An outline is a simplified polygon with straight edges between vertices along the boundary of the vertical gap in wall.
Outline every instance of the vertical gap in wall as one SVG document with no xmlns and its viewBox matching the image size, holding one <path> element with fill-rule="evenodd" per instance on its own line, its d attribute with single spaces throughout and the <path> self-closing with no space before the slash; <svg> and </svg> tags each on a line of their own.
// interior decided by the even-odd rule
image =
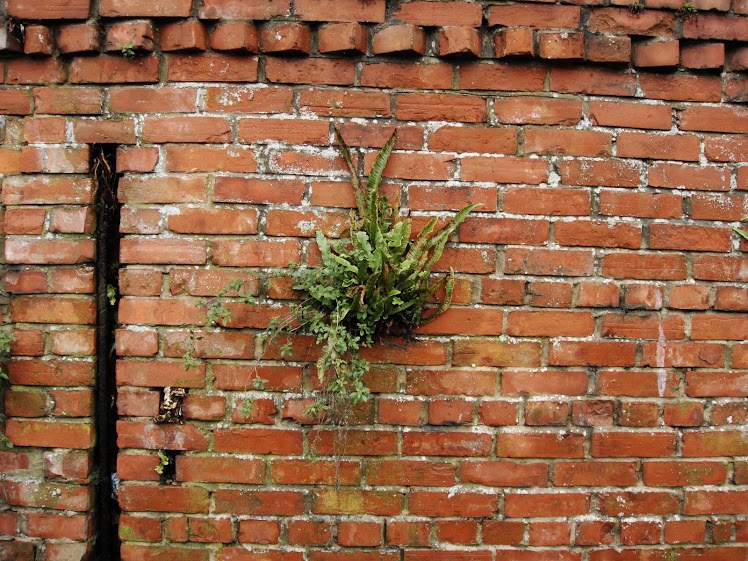
<svg viewBox="0 0 748 561">
<path fill-rule="evenodd" d="M 116 397 L 114 335 L 118 294 L 119 219 L 120 213 L 117 198 L 116 145 L 110 144 L 92 145 L 91 167 L 96 189 L 96 297 L 97 301 L 95 422 L 96 442 L 94 453 L 95 511 L 94 515 L 95 527 L 94 559 L 98 561 L 114 561 L 119 559 L 118 521 L 119 511 L 117 500 L 116 469 L 117 448 L 116 443 Z"/>
</svg>

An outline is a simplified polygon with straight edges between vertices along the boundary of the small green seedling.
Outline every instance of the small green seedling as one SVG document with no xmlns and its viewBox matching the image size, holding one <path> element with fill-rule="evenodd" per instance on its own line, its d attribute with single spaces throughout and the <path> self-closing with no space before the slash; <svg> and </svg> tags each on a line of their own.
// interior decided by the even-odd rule
<svg viewBox="0 0 748 561">
<path fill-rule="evenodd" d="M 124 58 L 129 59 L 135 57 L 134 45 L 134 41 L 130 41 L 121 46 L 121 51 Z"/>
<path fill-rule="evenodd" d="M 169 465 L 170 461 L 168 457 L 163 451 L 159 450 L 157 453 L 159 458 L 159 463 L 154 469 L 157 474 L 162 475 L 165 467 Z"/>
</svg>

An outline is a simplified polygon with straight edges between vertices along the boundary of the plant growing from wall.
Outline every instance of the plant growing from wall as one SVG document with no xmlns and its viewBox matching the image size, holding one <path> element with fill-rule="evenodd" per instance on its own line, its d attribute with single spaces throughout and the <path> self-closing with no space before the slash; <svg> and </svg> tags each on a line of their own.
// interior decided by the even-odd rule
<svg viewBox="0 0 748 561">
<path fill-rule="evenodd" d="M 348 240 L 330 240 L 317 231 L 316 239 L 321 255 L 321 265 L 312 267 L 301 267 L 292 263 L 293 287 L 303 295 L 287 316 L 274 318 L 263 335 L 266 343 L 279 336 L 301 334 L 312 335 L 321 347 L 321 354 L 316 362 L 317 374 L 323 389 L 307 413 L 316 418 L 334 411 L 339 421 L 347 407 L 367 400 L 370 392 L 363 380 L 371 365 L 360 356 L 360 349 L 371 347 L 382 335 L 408 335 L 413 329 L 434 319 L 450 306 L 455 281 L 454 270 L 437 280 L 432 279 L 431 269 L 440 257 L 451 234 L 477 205 L 472 204 L 462 209 L 441 230 L 436 230 L 437 218 L 430 220 L 415 238 L 411 238 L 412 226 L 411 219 L 400 214 L 379 191 L 383 173 L 397 137 L 392 135 L 376 158 L 366 182 L 359 176 L 349 151 L 339 131 L 335 129 L 337 143 L 350 173 L 357 208 L 350 214 Z M 220 300 L 207 305 L 207 320 L 223 325 L 232 318 L 230 312 Z M 252 304 L 255 300 L 235 282 L 228 290 L 239 290 L 241 301 Z M 436 307 L 426 307 L 443 287 L 445 296 Z M 186 367 L 194 363 L 194 352 L 188 349 Z M 282 356 L 290 355 L 290 343 L 281 346 Z"/>
<path fill-rule="evenodd" d="M 0 330 L 0 361 L 4 361 L 10 354 L 11 350 L 11 344 L 15 339 L 15 338 L 12 332 L 5 330 Z M 2 431 L 0 431 L 0 445 L 4 445 L 9 448 L 13 447 L 12 443 Z M 3 368 L 0 368 L 0 382 L 5 381 L 9 379 L 7 374 Z"/>
<path fill-rule="evenodd" d="M 680 15 L 682 19 L 687 20 L 697 14 L 697 10 L 694 4 L 690 1 L 686 1 L 682 7 L 678 10 L 678 14 Z"/>
<path fill-rule="evenodd" d="M 742 229 L 736 226 L 733 226 L 732 229 L 741 236 L 745 239 L 748 240 L 748 231 Z M 741 217 L 741 222 L 748 221 L 748 215 Z"/>
</svg>

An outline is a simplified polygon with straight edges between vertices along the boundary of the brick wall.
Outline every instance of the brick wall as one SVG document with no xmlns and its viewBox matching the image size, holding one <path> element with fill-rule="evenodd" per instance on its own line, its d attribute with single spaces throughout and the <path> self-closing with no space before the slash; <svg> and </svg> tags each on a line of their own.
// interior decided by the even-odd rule
<svg viewBox="0 0 748 561">
<path fill-rule="evenodd" d="M 0 35 L 5 85 L 0 90 L 3 138 L 0 154 L 7 305 L 2 317 L 16 335 L 4 397 L 5 432 L 16 447 L 0 451 L 0 560 L 79 561 L 91 550 L 95 517 L 92 480 L 96 225 L 90 151 L 93 144 L 117 145 L 121 228 L 116 376 L 121 557 L 127 561 L 744 561 L 748 556 L 748 308 L 746 244 L 731 229 L 747 211 L 748 93 L 748 5 L 742 0 L 694 0 L 692 13 L 679 1 L 546 3 L 346 0 L 6 0 L 6 33 Z M 235 307 L 232 329 L 220 332 L 202 324 L 202 303 L 230 281 L 293 262 L 316 263 L 315 230 L 338 236 L 354 199 L 331 133 L 337 125 L 365 171 L 393 129 L 400 138 L 385 173 L 387 193 L 400 200 L 420 227 L 432 216 L 447 217 L 471 201 L 483 204 L 460 227 L 436 269 L 454 268 L 458 278 L 453 308 L 408 340 L 386 340 L 370 351 L 372 400 L 358 410 L 341 447 L 332 427 L 315 426 L 302 414 L 315 381 L 311 342 L 297 337 L 290 360 L 282 360 L 277 343 L 264 350 L 256 335 L 294 297 L 284 281 L 253 280 L 262 304 Z M 162 387 L 185 387 L 184 424 L 156 424 Z M 200 366 L 187 372 L 181 362 L 194 328 Z M 263 391 L 251 389 L 256 374 L 269 381 Z M 161 476 L 159 451 L 174 462 Z M 245 397 L 255 399 L 251 415 L 241 413 Z"/>
</svg>

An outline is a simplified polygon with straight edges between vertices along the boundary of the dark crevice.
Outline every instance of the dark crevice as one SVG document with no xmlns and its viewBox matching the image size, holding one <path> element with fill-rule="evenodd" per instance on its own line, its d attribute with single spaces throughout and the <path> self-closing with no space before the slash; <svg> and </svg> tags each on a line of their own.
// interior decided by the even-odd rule
<svg viewBox="0 0 748 561">
<path fill-rule="evenodd" d="M 119 561 L 118 517 L 119 513 L 115 475 L 117 454 L 116 435 L 116 397 L 114 335 L 118 295 L 119 209 L 117 198 L 116 145 L 101 144 L 92 146 L 91 168 L 96 188 L 96 282 L 97 316 L 96 343 L 96 406 L 95 410 L 96 442 L 94 453 L 95 509 L 95 539 L 93 557 L 96 561 Z"/>
</svg>

